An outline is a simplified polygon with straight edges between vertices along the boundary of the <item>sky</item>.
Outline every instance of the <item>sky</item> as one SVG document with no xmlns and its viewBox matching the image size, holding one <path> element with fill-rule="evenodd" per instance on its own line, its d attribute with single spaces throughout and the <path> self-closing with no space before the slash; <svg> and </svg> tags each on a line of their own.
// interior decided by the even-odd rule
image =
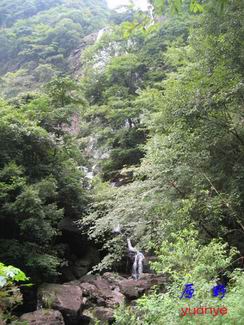
<svg viewBox="0 0 244 325">
<path fill-rule="evenodd" d="M 128 0 L 107 0 L 108 6 L 112 9 L 117 7 L 123 5 L 129 4 L 131 2 Z M 137 7 L 142 8 L 140 9 L 144 9 L 146 10 L 148 6 L 148 4 L 147 0 L 133 0 L 133 1 Z"/>
</svg>

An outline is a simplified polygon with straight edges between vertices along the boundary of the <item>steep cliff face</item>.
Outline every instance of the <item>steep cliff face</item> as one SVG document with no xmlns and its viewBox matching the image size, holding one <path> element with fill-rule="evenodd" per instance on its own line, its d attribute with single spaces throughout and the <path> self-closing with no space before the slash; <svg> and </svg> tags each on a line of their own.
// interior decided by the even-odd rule
<svg viewBox="0 0 244 325">
<path fill-rule="evenodd" d="M 16 0 L 9 2 L 10 1 L 0 0 L 0 25 L 1 29 L 0 36 L 0 82 L 1 88 L 0 95 L 7 97 L 14 97 L 19 94 L 39 88 L 44 83 L 48 82 L 52 77 L 62 74 L 68 74 L 74 70 L 73 63 L 68 58 L 73 55 L 77 58 L 77 52 L 79 55 L 79 49 L 91 43 L 95 36 L 87 37 L 89 35 L 96 35 L 99 31 L 106 24 L 109 11 L 105 0 L 97 0 L 93 1 L 87 0 L 50 0 L 46 1 L 40 0 L 30 0 L 24 1 Z"/>
<path fill-rule="evenodd" d="M 94 44 L 96 41 L 98 37 L 99 33 L 99 30 L 98 32 L 94 32 L 84 37 L 81 41 L 78 47 L 73 50 L 68 58 L 68 61 L 69 69 L 73 76 L 76 79 L 82 76 L 83 66 L 82 62 L 81 57 L 87 47 Z"/>
</svg>

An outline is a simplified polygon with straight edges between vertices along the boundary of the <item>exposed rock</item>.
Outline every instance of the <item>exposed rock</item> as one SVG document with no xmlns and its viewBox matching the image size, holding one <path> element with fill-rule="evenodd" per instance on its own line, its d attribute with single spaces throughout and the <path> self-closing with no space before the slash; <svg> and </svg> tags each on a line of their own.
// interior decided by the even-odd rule
<svg viewBox="0 0 244 325">
<path fill-rule="evenodd" d="M 92 324 L 98 319 L 102 322 L 112 322 L 113 320 L 114 309 L 125 302 L 125 300 L 130 301 L 138 298 L 148 291 L 156 285 L 161 286 L 162 290 L 164 290 L 164 285 L 166 282 L 166 277 L 153 274 L 143 274 L 139 280 L 135 280 L 131 278 L 127 278 L 113 273 L 106 273 L 102 276 L 90 275 L 83 276 L 80 280 L 76 280 L 62 285 L 58 284 L 46 284 L 41 286 L 38 291 L 38 297 L 44 307 L 59 310 L 62 314 L 67 325 L 74 325 L 83 324 L 84 322 Z"/>
<path fill-rule="evenodd" d="M 118 287 L 112 286 L 110 285 L 109 281 L 105 278 L 101 276 L 97 276 L 96 278 L 94 275 L 94 278 L 90 278 L 89 282 L 83 282 L 79 285 L 82 290 L 84 296 L 88 297 L 88 301 L 89 301 L 93 304 L 100 306 L 105 306 L 110 308 L 114 308 L 124 302 L 125 298 L 123 294 L 120 291 Z"/>
<path fill-rule="evenodd" d="M 125 302 L 125 297 L 129 301 L 139 298 L 139 297 L 156 285 L 161 287 L 164 291 L 164 285 L 166 282 L 166 277 L 152 274 L 143 274 L 140 280 L 135 280 L 131 278 L 126 278 L 118 274 L 106 272 L 103 276 L 87 275 L 83 277 L 80 281 L 76 281 L 75 284 L 80 286 L 83 292 L 83 296 L 87 298 L 86 306 L 82 313 L 85 316 L 89 319 L 94 321 L 96 320 L 112 322 L 114 309 L 119 305 Z"/>
<path fill-rule="evenodd" d="M 136 299 L 143 295 L 146 292 L 155 286 L 159 286 L 163 287 L 166 282 L 166 277 L 152 274 L 146 274 L 144 273 L 139 280 L 129 279 L 124 279 L 118 283 L 121 293 L 122 293 L 130 300 Z"/>
<path fill-rule="evenodd" d="M 107 272 L 103 274 L 103 277 L 109 281 L 110 285 L 113 285 L 118 286 L 119 283 L 124 280 L 128 278 L 126 277 L 125 277 L 116 273 L 108 272 Z"/>
<path fill-rule="evenodd" d="M 87 309 L 83 312 L 83 316 L 87 317 L 93 325 L 98 319 L 100 322 L 100 324 L 107 324 L 114 321 L 114 312 L 112 308 L 100 307 L 94 307 L 96 308 L 91 308 Z"/>
<path fill-rule="evenodd" d="M 68 124 L 63 124 L 62 126 L 63 130 L 70 133 L 71 135 L 76 136 L 79 134 L 80 130 L 81 127 L 79 126 L 81 125 L 80 122 L 80 116 L 78 114 L 74 113 L 72 117 L 71 122 L 68 126 Z"/>
<path fill-rule="evenodd" d="M 19 320 L 28 322 L 28 325 L 65 325 L 64 320 L 62 315 L 58 310 L 54 310 L 42 309 L 43 310 L 38 310 L 34 312 L 23 314 Z"/>
<path fill-rule="evenodd" d="M 145 273 L 142 274 L 140 279 L 139 280 L 135 280 L 131 278 L 126 278 L 119 275 L 117 275 L 113 273 L 108 272 L 103 275 L 104 278 L 108 280 L 111 286 L 115 286 L 119 287 L 121 293 L 123 293 L 129 300 L 138 298 L 153 287 L 156 286 L 160 286 L 163 291 L 164 287 L 164 286 L 167 280 L 165 276 L 153 274 Z"/>
<path fill-rule="evenodd" d="M 67 324 L 77 324 L 80 317 L 80 313 L 81 309 L 85 304 L 86 299 L 82 297 L 82 291 L 80 287 L 72 284 L 73 285 L 66 284 L 62 285 L 58 284 L 44 284 L 39 288 L 38 293 L 38 299 L 41 303 L 43 307 L 58 310 L 61 312 Z"/>
<path fill-rule="evenodd" d="M 63 266 L 61 270 L 62 274 L 62 280 L 65 281 L 72 281 L 76 279 L 75 274 L 74 276 L 73 269 L 69 266 L 64 266 L 64 268 Z"/>
<path fill-rule="evenodd" d="M 82 54 L 86 48 L 90 45 L 93 45 L 96 41 L 99 33 L 95 32 L 91 34 L 84 37 L 78 48 L 73 51 L 70 55 L 68 59 L 68 63 L 69 65 L 70 71 L 72 71 L 73 76 L 77 78 L 81 76 L 83 73 L 83 69 L 82 71 L 83 64 L 81 58 Z"/>
</svg>

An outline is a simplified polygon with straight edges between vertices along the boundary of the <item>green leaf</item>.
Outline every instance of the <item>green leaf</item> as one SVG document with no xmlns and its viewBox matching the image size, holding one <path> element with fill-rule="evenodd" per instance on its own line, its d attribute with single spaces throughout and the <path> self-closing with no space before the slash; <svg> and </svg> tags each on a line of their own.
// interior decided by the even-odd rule
<svg viewBox="0 0 244 325">
<path fill-rule="evenodd" d="M 192 0 L 190 4 L 190 11 L 194 12 L 195 13 L 199 13 L 203 12 L 203 6 L 196 0 Z"/>
</svg>

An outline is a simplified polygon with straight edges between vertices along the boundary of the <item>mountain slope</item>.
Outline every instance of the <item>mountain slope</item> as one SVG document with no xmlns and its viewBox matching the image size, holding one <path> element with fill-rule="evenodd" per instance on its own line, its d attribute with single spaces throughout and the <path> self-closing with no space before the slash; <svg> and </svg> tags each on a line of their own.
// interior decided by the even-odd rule
<svg viewBox="0 0 244 325">
<path fill-rule="evenodd" d="M 53 76 L 70 72 L 67 59 L 71 52 L 78 47 L 84 37 L 103 27 L 107 19 L 108 11 L 105 0 L 96 0 L 92 1 L 82 0 L 61 0 L 55 1 L 29 0 L 25 1 L 15 0 L 10 3 L 4 0 L 0 2 L 0 25 L 1 29 L 0 36 L 0 82 L 1 88 L 0 95 L 7 97 L 14 97 L 20 93 L 36 89 L 42 84 L 50 80 Z"/>
</svg>

